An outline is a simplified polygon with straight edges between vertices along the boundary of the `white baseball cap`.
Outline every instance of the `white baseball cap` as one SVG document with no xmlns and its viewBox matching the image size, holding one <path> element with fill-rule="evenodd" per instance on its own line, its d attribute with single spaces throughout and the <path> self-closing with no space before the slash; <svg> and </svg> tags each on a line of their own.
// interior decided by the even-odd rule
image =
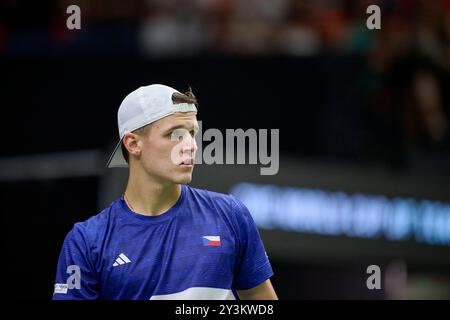
<svg viewBox="0 0 450 320">
<path fill-rule="evenodd" d="M 168 86 L 160 84 L 151 84 L 153 85 L 143 86 L 137 89 L 126 96 L 119 107 L 118 114 L 118 126 L 120 139 L 108 161 L 107 168 L 120 167 L 129 167 L 121 152 L 121 146 L 124 135 L 177 112 L 198 112 L 194 103 L 174 103 L 172 99 L 173 94 L 181 92 Z"/>
</svg>

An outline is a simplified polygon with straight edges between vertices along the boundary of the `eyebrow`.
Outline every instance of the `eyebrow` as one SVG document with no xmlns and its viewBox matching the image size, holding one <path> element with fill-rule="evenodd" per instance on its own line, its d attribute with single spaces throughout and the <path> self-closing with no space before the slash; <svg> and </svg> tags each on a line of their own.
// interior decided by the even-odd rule
<svg viewBox="0 0 450 320">
<path fill-rule="evenodd" d="M 168 128 L 170 129 L 165 130 L 165 132 L 169 132 L 177 129 L 184 128 L 182 129 L 187 129 L 187 126 L 183 125 L 175 125 L 175 126 Z M 200 130 L 199 129 L 198 125 L 194 125 L 193 128 L 196 131 Z"/>
</svg>

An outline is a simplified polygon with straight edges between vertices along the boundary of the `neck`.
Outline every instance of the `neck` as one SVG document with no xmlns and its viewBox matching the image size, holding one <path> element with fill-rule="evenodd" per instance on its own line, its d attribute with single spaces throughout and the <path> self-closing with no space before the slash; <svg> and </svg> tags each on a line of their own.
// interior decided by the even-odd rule
<svg viewBox="0 0 450 320">
<path fill-rule="evenodd" d="M 144 173 L 139 173 L 131 169 L 124 197 L 130 209 L 136 213 L 148 216 L 157 216 L 169 210 L 178 200 L 181 194 L 181 185 L 172 183 L 163 183 Z"/>
</svg>

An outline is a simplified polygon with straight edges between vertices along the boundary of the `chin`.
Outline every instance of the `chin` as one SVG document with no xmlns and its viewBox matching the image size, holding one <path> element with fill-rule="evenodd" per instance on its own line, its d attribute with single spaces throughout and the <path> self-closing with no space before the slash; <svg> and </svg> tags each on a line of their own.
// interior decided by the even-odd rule
<svg viewBox="0 0 450 320">
<path fill-rule="evenodd" d="M 192 180 L 192 175 L 190 174 L 188 175 L 180 176 L 174 179 L 174 182 L 177 184 L 187 184 L 191 182 Z"/>
</svg>

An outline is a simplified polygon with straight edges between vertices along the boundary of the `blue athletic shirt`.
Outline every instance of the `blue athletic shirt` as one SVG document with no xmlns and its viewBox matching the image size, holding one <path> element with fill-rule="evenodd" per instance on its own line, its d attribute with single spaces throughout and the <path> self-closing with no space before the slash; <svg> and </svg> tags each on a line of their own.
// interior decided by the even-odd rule
<svg viewBox="0 0 450 320">
<path fill-rule="evenodd" d="M 127 300 L 168 299 L 239 299 L 235 291 L 250 289 L 262 283 L 274 274 L 256 226 L 247 208 L 236 197 L 182 185 L 181 194 L 175 205 L 163 214 L 156 216 L 146 216 L 135 213 L 129 209 L 122 197 L 118 199 L 100 213 L 81 223 L 76 223 L 66 237 L 59 257 L 53 299 L 123 299 Z"/>
</svg>

